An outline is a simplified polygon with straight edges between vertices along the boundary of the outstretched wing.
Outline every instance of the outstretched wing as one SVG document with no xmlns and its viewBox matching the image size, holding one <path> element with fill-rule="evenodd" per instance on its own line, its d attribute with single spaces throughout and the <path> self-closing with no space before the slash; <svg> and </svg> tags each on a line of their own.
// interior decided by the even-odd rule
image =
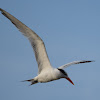
<svg viewBox="0 0 100 100">
<path fill-rule="evenodd" d="M 76 64 L 87 63 L 92 62 L 94 61 L 83 60 L 81 61 L 77 61 L 71 62 L 62 66 L 59 67 L 59 69 L 63 69 L 69 66 Z"/>
<path fill-rule="evenodd" d="M 8 18 L 19 30 L 20 31 L 22 32 L 24 36 L 26 36 L 29 40 L 33 48 L 35 55 L 38 66 L 39 73 L 44 69 L 48 67 L 51 67 L 50 64 L 46 51 L 44 43 L 42 39 L 32 30 L 20 21 L 16 18 L 4 10 L 0 8 L 0 10 L 4 16 Z"/>
</svg>

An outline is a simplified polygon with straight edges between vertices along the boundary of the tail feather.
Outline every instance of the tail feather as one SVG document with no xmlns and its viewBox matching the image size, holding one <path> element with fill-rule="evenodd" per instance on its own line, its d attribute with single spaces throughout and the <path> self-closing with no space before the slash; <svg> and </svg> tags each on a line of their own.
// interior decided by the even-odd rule
<svg viewBox="0 0 100 100">
<path fill-rule="evenodd" d="M 29 81 L 27 82 L 31 82 L 35 79 L 31 79 L 22 81 L 23 82 Z"/>
<path fill-rule="evenodd" d="M 38 81 L 33 79 L 28 79 L 30 80 L 25 80 L 21 82 L 27 82 L 25 81 L 31 82 L 30 86 L 34 84 L 38 83 Z"/>
</svg>

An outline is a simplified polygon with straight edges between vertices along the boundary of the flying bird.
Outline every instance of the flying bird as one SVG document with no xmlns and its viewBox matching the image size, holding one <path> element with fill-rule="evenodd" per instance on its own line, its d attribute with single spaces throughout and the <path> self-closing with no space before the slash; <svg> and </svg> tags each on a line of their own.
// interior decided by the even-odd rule
<svg viewBox="0 0 100 100">
<path fill-rule="evenodd" d="M 76 64 L 87 63 L 92 62 L 91 60 L 87 60 L 77 61 L 71 62 L 62 66 L 61 66 L 57 68 L 53 68 L 49 60 L 46 50 L 43 40 L 32 30 L 16 18 L 4 10 L 0 8 L 1 13 L 6 17 L 17 27 L 20 32 L 22 32 L 23 35 L 27 37 L 32 46 L 33 50 L 34 51 L 36 60 L 38 65 L 38 74 L 35 78 L 27 80 L 24 80 L 32 83 L 30 84 L 32 85 L 38 83 L 43 83 L 52 81 L 57 80 L 63 78 L 67 79 L 68 81 L 74 85 L 74 84 L 70 78 L 69 77 L 67 73 L 67 71 L 66 73 L 63 69 L 71 65 Z"/>
</svg>

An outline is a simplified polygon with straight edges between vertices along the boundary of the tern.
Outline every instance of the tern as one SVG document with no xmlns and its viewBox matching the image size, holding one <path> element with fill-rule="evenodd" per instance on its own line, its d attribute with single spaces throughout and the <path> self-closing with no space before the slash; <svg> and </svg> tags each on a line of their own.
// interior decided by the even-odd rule
<svg viewBox="0 0 100 100">
<path fill-rule="evenodd" d="M 56 80 L 63 78 L 67 79 L 68 81 L 74 85 L 74 84 L 70 78 L 69 77 L 66 71 L 62 70 L 65 68 L 71 65 L 76 64 L 87 63 L 92 62 L 94 61 L 88 60 L 84 60 L 71 62 L 57 68 L 53 68 L 49 60 L 46 50 L 43 40 L 32 30 L 16 18 L 4 10 L 0 8 L 1 13 L 6 17 L 17 27 L 20 32 L 22 32 L 23 35 L 27 37 L 32 46 L 33 50 L 35 54 L 35 56 L 38 66 L 38 74 L 35 78 L 27 80 L 24 80 L 32 83 L 29 85 L 32 85 L 38 83 L 44 83 Z"/>
</svg>

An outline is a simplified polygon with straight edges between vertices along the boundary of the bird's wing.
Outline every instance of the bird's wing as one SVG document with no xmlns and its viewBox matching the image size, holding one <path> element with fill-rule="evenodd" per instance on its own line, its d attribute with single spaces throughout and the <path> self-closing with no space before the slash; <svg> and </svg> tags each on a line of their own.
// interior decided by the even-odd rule
<svg viewBox="0 0 100 100">
<path fill-rule="evenodd" d="M 87 63 L 92 62 L 94 61 L 83 60 L 81 61 L 77 61 L 71 62 L 59 67 L 59 69 L 63 69 L 69 66 L 76 64 Z"/>
<path fill-rule="evenodd" d="M 39 73 L 44 69 L 48 67 L 50 67 L 50 62 L 48 58 L 48 56 L 46 52 L 45 46 L 43 41 L 37 34 L 24 24 L 16 18 L 4 10 L 0 8 L 0 10 L 4 16 L 8 18 L 19 30 L 20 32 L 21 30 L 22 34 L 28 38 L 33 48 L 35 55 L 38 66 L 38 69 Z"/>
</svg>

